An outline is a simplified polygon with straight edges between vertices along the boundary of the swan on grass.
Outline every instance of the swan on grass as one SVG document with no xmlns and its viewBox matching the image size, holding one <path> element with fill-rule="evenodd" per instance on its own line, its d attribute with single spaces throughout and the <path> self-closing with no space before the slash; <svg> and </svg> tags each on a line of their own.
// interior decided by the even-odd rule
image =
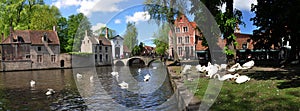
<svg viewBox="0 0 300 111">
<path fill-rule="evenodd" d="M 228 72 L 233 72 L 243 69 L 243 67 L 238 63 L 234 64 L 236 65 L 231 66 L 228 70 Z"/>
<path fill-rule="evenodd" d="M 47 89 L 49 90 L 45 93 L 47 96 L 52 95 L 56 92 L 52 89 L 50 88 Z"/>
<path fill-rule="evenodd" d="M 214 77 L 215 79 L 217 76 L 218 80 L 222 81 L 235 78 L 237 75 L 238 74 L 233 75 L 231 74 L 227 74 L 221 77 L 220 76 L 219 74 L 215 74 Z"/>
<path fill-rule="evenodd" d="M 121 82 L 123 83 L 118 84 L 121 88 L 122 89 L 127 89 L 128 87 L 128 83 L 127 83 L 124 81 Z"/>
<path fill-rule="evenodd" d="M 148 74 L 144 76 L 144 81 L 147 82 L 149 81 L 151 76 Z"/>
<path fill-rule="evenodd" d="M 208 77 L 212 78 L 212 76 L 218 72 L 218 67 L 214 65 L 212 65 L 208 68 L 207 69 L 207 75 L 205 76 L 210 76 Z"/>
<path fill-rule="evenodd" d="M 254 61 L 252 60 L 250 61 L 249 61 L 245 63 L 241 66 L 243 66 L 243 68 L 249 69 L 253 67 L 254 65 Z"/>
<path fill-rule="evenodd" d="M 185 65 L 182 71 L 182 73 L 186 73 L 188 69 L 189 71 L 191 69 L 191 65 Z"/>
<path fill-rule="evenodd" d="M 236 79 L 235 82 L 239 84 L 249 81 L 250 81 L 250 78 L 248 76 L 244 75 L 240 76 L 238 73 L 235 78 Z"/>
<path fill-rule="evenodd" d="M 35 86 L 36 82 L 33 80 L 30 81 L 30 86 L 33 87 Z"/>
</svg>

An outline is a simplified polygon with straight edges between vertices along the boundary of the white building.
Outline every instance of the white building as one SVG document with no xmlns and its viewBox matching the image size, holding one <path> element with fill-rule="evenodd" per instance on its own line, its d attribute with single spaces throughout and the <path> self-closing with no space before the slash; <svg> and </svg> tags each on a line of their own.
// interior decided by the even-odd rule
<svg viewBox="0 0 300 111">
<path fill-rule="evenodd" d="M 130 56 L 130 52 L 127 47 L 122 43 L 124 43 L 124 39 L 120 36 L 118 35 L 114 37 L 109 41 L 111 41 L 112 49 L 113 49 L 112 51 L 112 55 L 113 59 L 128 58 Z"/>
</svg>

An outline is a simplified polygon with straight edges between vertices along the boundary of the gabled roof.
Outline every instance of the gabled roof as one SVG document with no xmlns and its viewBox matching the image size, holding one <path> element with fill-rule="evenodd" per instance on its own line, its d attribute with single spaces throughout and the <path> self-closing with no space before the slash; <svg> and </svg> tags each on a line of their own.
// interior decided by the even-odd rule
<svg viewBox="0 0 300 111">
<path fill-rule="evenodd" d="M 100 44 L 100 41 L 102 41 L 102 44 L 107 46 L 111 46 L 111 44 L 110 39 L 109 41 L 106 37 L 100 36 L 98 39 Z"/>
<path fill-rule="evenodd" d="M 124 38 L 123 38 L 119 35 L 116 36 L 111 39 L 118 40 L 124 40 Z"/>
<path fill-rule="evenodd" d="M 59 39 L 59 38 L 56 32 L 51 30 L 15 30 L 12 35 L 13 37 L 13 39 L 18 40 L 16 39 L 21 38 L 25 41 L 22 43 L 29 43 L 33 45 L 42 45 L 43 43 L 43 38 L 45 34 L 48 40 L 48 44 L 58 45 L 60 44 Z M 4 44 L 9 44 L 14 43 L 10 37 L 8 37 L 1 43 Z"/>
<path fill-rule="evenodd" d="M 95 37 L 88 37 L 92 44 L 98 44 L 97 38 Z"/>
</svg>

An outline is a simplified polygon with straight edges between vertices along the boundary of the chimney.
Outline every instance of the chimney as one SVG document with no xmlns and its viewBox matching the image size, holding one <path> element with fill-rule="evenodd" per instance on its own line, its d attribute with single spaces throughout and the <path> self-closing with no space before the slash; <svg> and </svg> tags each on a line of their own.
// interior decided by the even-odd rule
<svg viewBox="0 0 300 111">
<path fill-rule="evenodd" d="M 108 28 L 106 26 L 105 31 L 106 29 L 105 34 L 105 36 L 108 40 Z"/>
<path fill-rule="evenodd" d="M 86 29 L 85 31 L 85 35 L 87 38 L 88 34 L 88 31 Z"/>
</svg>

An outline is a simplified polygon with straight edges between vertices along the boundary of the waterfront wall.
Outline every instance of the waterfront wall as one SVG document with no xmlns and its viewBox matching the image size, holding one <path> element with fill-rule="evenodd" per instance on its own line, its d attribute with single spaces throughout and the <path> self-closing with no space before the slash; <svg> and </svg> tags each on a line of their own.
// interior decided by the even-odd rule
<svg viewBox="0 0 300 111">
<path fill-rule="evenodd" d="M 95 62 L 94 55 L 83 55 L 85 56 L 78 55 L 74 55 L 63 53 L 65 54 L 61 54 L 57 55 L 57 60 L 56 58 L 55 62 L 48 62 L 44 61 L 39 63 L 39 62 L 34 61 L 30 60 L 24 60 L 6 61 L 1 61 L 0 67 L 0 71 L 15 71 L 32 70 L 51 69 L 57 69 L 72 68 L 89 67 L 93 67 L 95 66 Z M 43 59 L 51 59 L 50 56 L 45 55 Z M 103 64 L 106 65 L 112 65 L 110 64 Z M 102 66 L 98 64 L 97 66 Z"/>
</svg>

